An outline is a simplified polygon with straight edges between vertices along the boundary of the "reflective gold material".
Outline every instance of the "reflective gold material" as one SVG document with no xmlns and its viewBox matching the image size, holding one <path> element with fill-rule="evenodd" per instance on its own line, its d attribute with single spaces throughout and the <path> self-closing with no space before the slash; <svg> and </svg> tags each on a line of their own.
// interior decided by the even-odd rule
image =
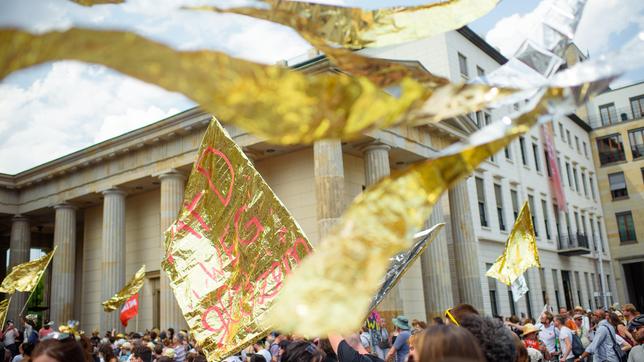
<svg viewBox="0 0 644 362">
<path fill-rule="evenodd" d="M 463 145 L 447 150 L 445 155 L 419 163 L 386 178 L 371 186 L 356 198 L 343 215 L 340 221 L 320 244 L 316 252 L 303 261 L 299 269 L 289 277 L 279 298 L 271 310 L 269 317 L 271 324 L 280 326 L 280 330 L 292 332 L 306 336 L 317 336 L 332 333 L 346 333 L 358 329 L 367 313 L 370 302 L 379 287 L 391 256 L 409 247 L 413 237 L 427 219 L 440 196 L 452 185 L 471 173 L 478 165 L 500 150 L 536 123 L 538 115 L 545 111 L 545 107 L 541 105 L 513 122 L 498 122 L 490 126 L 499 129 L 481 133 L 480 141 L 470 145 Z"/>
<path fill-rule="evenodd" d="M 530 267 L 540 267 L 540 263 L 530 208 L 527 201 L 525 202 L 518 215 L 514 225 L 506 242 L 504 252 L 496 261 L 487 272 L 486 276 L 494 278 L 509 286 Z"/>
<path fill-rule="evenodd" d="M 330 44 L 353 49 L 359 49 L 367 47 L 379 47 L 411 41 L 435 35 L 459 28 L 486 14 L 496 6 L 499 0 L 448 0 L 418 6 L 396 7 L 374 10 L 312 3 L 299 1 L 263 0 L 269 6 L 265 8 L 241 7 L 215 10 L 245 15 L 278 23 L 293 28 L 301 34 L 323 39 Z M 196 7 L 196 9 L 216 9 L 205 7 Z"/>
<path fill-rule="evenodd" d="M 165 246 L 167 254 L 161 265 L 171 280 L 171 286 L 185 318 L 198 343 L 207 354 L 209 360 L 220 360 L 250 344 L 267 333 L 268 327 L 264 322 L 265 314 L 282 288 L 283 280 L 312 249 L 302 230 L 243 153 L 217 121 L 213 120 L 205 134 L 186 187 L 184 205 L 177 219 L 166 232 Z"/>
<path fill-rule="evenodd" d="M 2 326 L 4 326 L 8 311 L 11 299 L 11 295 L 10 294 L 8 298 L 1 301 L 0 302 L 0 322 Z"/>
<path fill-rule="evenodd" d="M 145 281 L 145 265 L 142 265 L 140 269 L 136 272 L 132 279 L 119 291 L 113 296 L 107 300 L 101 303 L 105 312 L 111 312 L 118 309 L 121 305 L 140 290 L 143 285 Z"/>
<path fill-rule="evenodd" d="M 52 251 L 45 255 L 35 260 L 27 262 L 14 266 L 11 271 L 2 282 L 0 286 L 0 293 L 12 294 L 16 292 L 31 292 L 35 288 L 54 255 L 57 248 L 56 246 Z"/>
</svg>

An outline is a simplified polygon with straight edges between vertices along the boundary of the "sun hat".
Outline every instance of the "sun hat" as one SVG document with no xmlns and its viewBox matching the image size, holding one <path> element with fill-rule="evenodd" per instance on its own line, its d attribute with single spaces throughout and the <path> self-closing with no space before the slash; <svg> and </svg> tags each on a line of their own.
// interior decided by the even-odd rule
<svg viewBox="0 0 644 362">
<path fill-rule="evenodd" d="M 54 321 L 49 321 L 49 322 L 44 325 L 47 326 L 54 326 L 55 322 L 54 324 Z"/>
<path fill-rule="evenodd" d="M 522 337 L 532 333 L 538 332 L 541 330 L 538 328 L 530 323 L 526 323 L 523 327 L 523 332 L 521 335 Z"/>
<path fill-rule="evenodd" d="M 408 330 L 410 329 L 409 322 L 408 318 L 402 315 L 397 316 L 397 317 L 392 319 L 392 323 L 397 327 L 403 330 Z"/>
<path fill-rule="evenodd" d="M 173 359 L 175 358 L 175 350 L 171 348 L 165 348 L 162 353 L 162 356 L 165 356 L 170 358 Z"/>
</svg>

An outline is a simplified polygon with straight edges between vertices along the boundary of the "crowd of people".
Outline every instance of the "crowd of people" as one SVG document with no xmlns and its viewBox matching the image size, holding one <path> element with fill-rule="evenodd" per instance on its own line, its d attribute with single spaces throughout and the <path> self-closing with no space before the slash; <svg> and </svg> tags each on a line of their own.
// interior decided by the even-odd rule
<svg viewBox="0 0 644 362">
<path fill-rule="evenodd" d="M 415 362 L 423 361 L 488 362 L 507 361 L 511 362 L 558 361 L 631 362 L 644 361 L 644 318 L 633 305 L 627 304 L 621 308 L 599 309 L 593 312 L 577 307 L 570 311 L 562 308 L 556 316 L 545 308 L 537 321 L 527 318 L 520 320 L 514 316 L 507 319 L 485 316 L 469 304 L 461 304 L 445 311 L 444 316 L 435 318 L 428 323 L 399 316 L 391 320 L 391 331 L 383 318 L 374 323 L 366 323 L 362 330 L 345 336 L 331 335 L 322 338 L 308 339 L 274 332 L 234 355 L 227 358 L 227 362 Z M 187 331 L 159 330 L 125 334 L 110 331 L 101 336 L 96 330 L 89 337 L 77 329 L 78 323 L 73 320 L 55 330 L 52 322 L 44 322 L 39 330 L 36 316 L 27 316 L 21 321 L 23 329 L 19 330 L 13 321 L 8 321 L 0 336 L 4 347 L 0 349 L 0 362 L 204 362 L 206 357 Z"/>
</svg>

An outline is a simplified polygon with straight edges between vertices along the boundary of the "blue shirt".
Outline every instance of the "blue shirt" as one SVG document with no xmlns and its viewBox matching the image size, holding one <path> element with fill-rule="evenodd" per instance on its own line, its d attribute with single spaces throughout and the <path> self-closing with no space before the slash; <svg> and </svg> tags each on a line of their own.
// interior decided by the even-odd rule
<svg viewBox="0 0 644 362">
<path fill-rule="evenodd" d="M 405 330 L 406 331 L 401 331 L 394 341 L 393 347 L 396 351 L 396 362 L 404 362 L 406 358 L 410 351 L 409 348 L 408 341 L 411 335 L 410 332 Z"/>
<path fill-rule="evenodd" d="M 593 361 L 601 361 L 618 362 L 618 358 L 616 355 L 614 348 L 621 348 L 618 346 L 614 346 L 613 340 L 615 337 L 615 328 L 606 320 L 601 320 L 598 324 L 595 335 L 591 344 L 587 347 L 585 351 L 593 355 Z M 610 338 L 612 334 L 613 338 Z"/>
</svg>

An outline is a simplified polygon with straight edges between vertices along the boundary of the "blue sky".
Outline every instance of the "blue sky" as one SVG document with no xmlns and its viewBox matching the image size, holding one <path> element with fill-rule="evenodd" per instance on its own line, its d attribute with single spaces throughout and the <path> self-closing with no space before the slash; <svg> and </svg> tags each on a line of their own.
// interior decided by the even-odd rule
<svg viewBox="0 0 644 362">
<path fill-rule="evenodd" d="M 55 62 L 15 73 L 0 81 L 0 173 L 16 173 L 179 112 L 194 104 L 183 96 L 123 76 L 101 66 L 72 62 Z M 236 16 L 177 10 L 177 6 L 187 4 L 247 4 L 250 0 L 131 0 L 119 5 L 103 5 L 90 8 L 82 7 L 66 0 L 3 0 L 0 4 L 0 26 L 18 26 L 37 33 L 74 26 L 131 30 L 182 50 L 209 49 L 225 51 L 235 56 L 265 63 L 271 63 L 305 54 L 310 46 L 291 30 L 278 25 Z M 575 40 L 580 49 L 592 56 L 617 50 L 644 30 L 644 0 L 589 0 Z M 534 0 L 503 0 L 492 12 L 471 24 L 471 28 L 507 56 L 511 56 L 516 47 L 535 23 L 545 3 Z M 432 0 L 317 0 L 322 2 L 375 8 L 397 4 L 408 5 L 421 4 Z M 617 86 L 644 80 L 644 71 L 640 69 L 625 75 L 613 85 Z"/>
</svg>

